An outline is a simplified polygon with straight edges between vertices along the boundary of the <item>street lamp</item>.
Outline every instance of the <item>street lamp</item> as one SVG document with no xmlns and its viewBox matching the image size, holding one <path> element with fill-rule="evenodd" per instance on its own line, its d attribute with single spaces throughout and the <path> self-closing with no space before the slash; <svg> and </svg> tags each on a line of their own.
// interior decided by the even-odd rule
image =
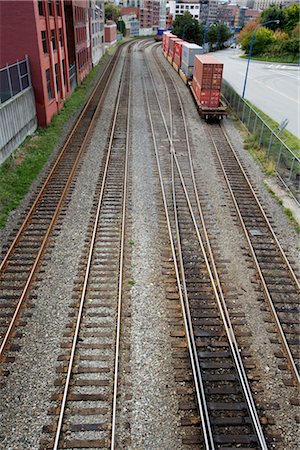
<svg viewBox="0 0 300 450">
<path fill-rule="evenodd" d="M 244 83 L 243 89 L 242 98 L 244 98 L 246 88 L 248 73 L 249 68 L 250 60 L 252 53 L 253 45 L 256 31 L 261 27 L 267 24 L 271 23 L 275 23 L 279 24 L 280 21 L 278 20 L 270 20 L 258 25 L 252 33 L 250 44 L 250 47 L 248 57 L 247 65 Z"/>
</svg>

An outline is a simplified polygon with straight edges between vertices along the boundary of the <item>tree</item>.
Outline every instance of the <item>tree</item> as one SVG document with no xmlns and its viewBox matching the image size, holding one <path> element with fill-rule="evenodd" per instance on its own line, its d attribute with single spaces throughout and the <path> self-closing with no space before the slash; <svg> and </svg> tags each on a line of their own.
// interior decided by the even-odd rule
<svg viewBox="0 0 300 450">
<path fill-rule="evenodd" d="M 274 22 L 272 23 L 267 24 L 266 27 L 272 30 L 275 30 L 279 28 L 283 28 L 284 27 L 285 17 L 285 13 L 281 5 L 279 6 L 275 5 L 271 5 L 270 7 L 264 10 L 261 14 L 260 18 L 260 22 L 263 23 L 272 20 L 278 20 L 279 22 L 278 24 Z"/>
<path fill-rule="evenodd" d="M 198 22 L 197 22 L 188 11 L 184 14 L 176 17 L 173 23 L 173 33 L 177 36 L 187 41 L 195 43 L 199 42 L 201 38 L 201 29 Z"/>
<path fill-rule="evenodd" d="M 262 27 L 257 29 L 253 43 L 253 47 L 252 52 L 253 55 L 264 53 L 270 45 L 276 41 L 276 39 L 273 31 L 266 28 L 266 27 Z M 258 26 L 256 22 L 253 21 L 248 23 L 244 29 L 240 33 L 238 39 L 242 46 L 242 49 L 247 53 L 249 53 L 252 36 L 253 33 Z"/>
<path fill-rule="evenodd" d="M 117 25 L 117 30 L 125 36 L 126 34 L 126 26 L 124 21 L 122 20 L 118 20 Z"/>
<path fill-rule="evenodd" d="M 108 20 L 113 20 L 114 22 L 118 22 L 118 20 L 121 15 L 121 9 L 120 7 L 115 5 L 112 3 L 108 3 L 106 4 L 105 5 L 105 19 Z"/>
<path fill-rule="evenodd" d="M 298 3 L 294 3 L 288 7 L 284 10 L 284 17 L 285 15 L 284 22 L 284 30 L 289 33 L 291 33 L 299 23 L 300 7 Z"/>
</svg>

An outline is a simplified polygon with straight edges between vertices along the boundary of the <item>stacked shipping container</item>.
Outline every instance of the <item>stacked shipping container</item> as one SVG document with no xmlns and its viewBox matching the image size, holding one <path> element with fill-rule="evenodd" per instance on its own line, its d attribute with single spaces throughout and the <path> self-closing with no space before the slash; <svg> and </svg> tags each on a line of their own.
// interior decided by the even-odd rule
<svg viewBox="0 0 300 450">
<path fill-rule="evenodd" d="M 180 42 L 183 40 L 177 37 L 171 37 L 169 40 L 169 44 L 168 55 L 173 62 L 173 60 L 175 52 L 175 46 L 176 42 Z"/>
<path fill-rule="evenodd" d="M 182 51 L 182 45 L 188 43 L 185 41 L 180 40 L 180 41 L 175 42 L 175 49 L 173 61 L 179 69 L 181 67 Z"/>
<path fill-rule="evenodd" d="M 181 69 L 183 72 L 187 77 L 193 77 L 194 61 L 195 55 L 203 53 L 202 52 L 202 47 L 198 46 L 197 44 L 191 43 L 186 43 L 182 45 L 182 52 Z"/>
<path fill-rule="evenodd" d="M 203 107 L 214 108 L 219 106 L 222 81 L 223 64 L 221 63 L 212 56 L 208 55 L 196 55 L 194 62 L 194 71 L 193 75 L 192 88 L 197 99 Z"/>
<path fill-rule="evenodd" d="M 168 53 L 169 45 L 170 38 L 176 38 L 178 37 L 170 32 L 164 32 L 163 35 L 163 48 L 164 52 Z"/>
</svg>

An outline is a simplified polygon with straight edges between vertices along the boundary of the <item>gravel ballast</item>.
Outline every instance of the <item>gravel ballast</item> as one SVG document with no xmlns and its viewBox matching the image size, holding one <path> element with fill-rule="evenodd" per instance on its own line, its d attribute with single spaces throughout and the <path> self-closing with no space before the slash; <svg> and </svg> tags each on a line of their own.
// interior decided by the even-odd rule
<svg viewBox="0 0 300 450">
<path fill-rule="evenodd" d="M 142 86 L 143 54 L 135 52 L 134 57 L 134 66 L 135 70 L 134 85 L 133 119 L 132 172 L 132 213 L 133 227 L 132 238 L 133 242 L 132 267 L 132 272 L 135 283 L 132 289 L 132 338 L 131 342 L 132 374 L 132 424 L 131 428 L 132 448 L 139 449 L 162 449 L 169 450 L 182 448 L 178 425 L 177 403 L 172 366 L 170 335 L 167 320 L 167 306 L 161 268 L 161 252 L 163 244 L 162 240 L 159 236 L 159 227 L 158 222 L 159 212 L 156 203 L 156 198 L 158 186 L 153 172 L 154 158 L 154 150 L 149 128 Z"/>
<path fill-rule="evenodd" d="M 255 271 L 248 268 L 249 262 L 245 255 L 247 251 L 247 244 L 240 228 L 239 223 L 233 220 L 232 213 L 234 209 L 223 178 L 219 174 L 213 155 L 213 147 L 205 131 L 205 125 L 200 119 L 191 96 L 184 84 L 176 73 L 161 54 L 161 59 L 180 89 L 181 95 L 186 113 L 192 147 L 193 160 L 198 189 L 205 208 L 209 231 L 213 238 L 213 248 L 217 249 L 221 265 L 226 261 L 226 269 L 222 275 L 221 282 L 225 285 L 228 296 L 228 303 L 232 316 L 235 310 L 245 313 L 248 328 L 252 331 L 251 344 L 251 353 L 260 375 L 260 381 L 252 386 L 258 391 L 259 402 L 258 406 L 275 420 L 277 434 L 282 437 L 284 448 L 296 449 L 299 441 L 295 419 L 297 412 L 297 407 L 291 405 L 290 399 L 297 396 L 294 388 L 285 386 L 284 381 L 288 375 L 278 368 L 279 361 L 274 355 L 279 346 L 270 343 L 271 334 L 267 333 L 268 324 L 266 320 L 266 314 L 262 311 L 256 286 L 253 282 L 255 278 Z M 299 269 L 298 246 L 298 237 L 295 230 L 286 217 L 281 207 L 267 191 L 265 183 L 266 177 L 243 146 L 241 135 L 230 120 L 224 120 L 224 125 L 231 142 L 237 152 L 253 183 L 265 210 L 271 218 L 280 242 L 289 257 L 293 261 L 295 269 Z"/>
<path fill-rule="evenodd" d="M 56 377 L 57 357 L 62 351 L 60 347 L 63 333 L 66 325 L 70 319 L 68 315 L 72 301 L 72 294 L 73 284 L 75 280 L 89 222 L 94 193 L 100 169 L 114 107 L 119 81 L 121 64 L 119 64 L 109 91 L 88 146 L 73 193 L 53 249 L 43 265 L 44 274 L 36 289 L 35 307 L 32 311 L 32 316 L 22 331 L 24 336 L 21 340 L 21 350 L 17 353 L 15 362 L 7 366 L 11 374 L 7 378 L 5 387 L 1 390 L 1 439 L 0 448 L 4 450 L 30 450 L 39 449 L 39 442 L 41 438 L 43 426 L 53 419 L 46 416 L 51 405 L 50 398 L 54 390 L 54 381 Z"/>
<path fill-rule="evenodd" d="M 151 134 L 143 91 L 142 74 L 145 69 L 144 53 L 154 67 L 150 49 L 141 51 L 142 44 L 134 44 L 131 55 L 133 63 L 133 86 L 130 185 L 130 232 L 126 238 L 130 238 L 131 254 L 131 267 L 126 269 L 131 276 L 130 313 L 127 318 L 130 323 L 130 382 L 132 386 L 128 403 L 130 410 L 130 447 L 123 448 L 159 450 L 183 450 L 178 409 L 178 398 L 174 376 L 171 341 L 161 257 L 166 242 L 160 234 L 162 215 L 156 196 L 161 195 Z M 34 304 L 26 324 L 21 330 L 20 351 L 14 353 L 15 362 L 5 366 L 10 372 L 0 393 L 1 416 L 0 450 L 39 450 L 43 426 L 54 422 L 48 411 L 53 405 L 50 399 L 55 389 L 57 358 L 62 352 L 61 345 L 66 325 L 70 320 L 73 290 L 89 224 L 94 194 L 101 166 L 120 78 L 121 68 L 119 64 L 93 133 L 68 205 L 53 239 L 53 248 L 47 253 L 42 268 L 43 272 L 36 284 Z M 213 156 L 213 148 L 205 129 L 206 125 L 200 119 L 189 91 L 161 53 L 160 59 L 176 82 L 182 98 L 187 118 L 197 184 L 208 219 L 209 231 L 221 266 L 225 267 L 221 281 L 227 288 L 229 310 L 234 317 L 235 311 L 244 312 L 247 326 L 252 332 L 251 342 L 246 344 L 261 378 L 252 384 L 263 411 L 271 403 L 279 406 L 270 410 L 270 416 L 274 418 L 276 432 L 282 436 L 283 449 L 297 449 L 299 440 L 294 419 L 296 408 L 291 406 L 289 399 L 295 395 L 294 389 L 283 384 L 287 373 L 279 370 L 275 344 L 271 344 L 264 313 L 254 282 L 255 272 L 245 254 L 247 244 L 238 224 L 233 217 L 233 206 Z M 240 132 L 228 118 L 224 124 L 230 139 L 248 172 L 263 203 L 275 226 L 279 239 L 295 266 L 299 268 L 297 235 L 280 206 L 267 190 L 265 184 L 266 177 L 244 148 Z M 167 108 L 167 99 L 160 75 L 155 73 L 162 100 Z M 22 214 L 21 209 L 15 213 L 15 218 Z M 11 222 L 3 236 L 8 235 Z"/>
</svg>

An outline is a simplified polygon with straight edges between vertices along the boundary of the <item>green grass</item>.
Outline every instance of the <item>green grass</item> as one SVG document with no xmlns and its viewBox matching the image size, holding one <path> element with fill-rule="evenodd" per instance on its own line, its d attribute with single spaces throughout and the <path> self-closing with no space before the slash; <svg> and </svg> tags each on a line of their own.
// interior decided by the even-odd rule
<svg viewBox="0 0 300 450">
<path fill-rule="evenodd" d="M 251 60 L 263 61 L 268 62 L 287 63 L 298 64 L 298 56 L 296 55 L 287 54 L 285 55 L 276 56 L 266 55 L 261 55 L 251 56 Z M 240 58 L 247 59 L 248 59 L 248 55 L 241 55 Z"/>
<path fill-rule="evenodd" d="M 136 284 L 135 280 L 131 279 L 128 280 L 128 285 L 132 286 Z"/>
<path fill-rule="evenodd" d="M 101 60 L 99 64 L 91 71 L 84 81 L 81 86 L 77 87 L 69 99 L 66 100 L 64 107 L 59 114 L 54 117 L 48 128 L 40 128 L 31 136 L 26 139 L 19 148 L 15 150 L 12 154 L 0 167 L 0 228 L 4 228 L 10 212 L 18 207 L 23 198 L 29 190 L 32 183 L 37 177 L 53 151 L 59 140 L 69 119 L 77 115 L 85 103 L 90 91 L 97 81 L 101 68 L 108 58 L 107 53 Z"/>
<path fill-rule="evenodd" d="M 259 163 L 264 172 L 269 176 L 275 175 L 275 169 L 276 165 L 275 161 L 270 158 L 268 158 L 266 149 L 260 147 L 257 141 L 257 137 L 253 134 L 248 132 L 243 131 L 244 144 L 244 148 L 249 151 L 254 160 Z"/>
<path fill-rule="evenodd" d="M 288 208 L 284 208 L 284 211 L 286 215 L 292 224 L 295 228 L 298 234 L 300 234 L 300 226 L 296 219 L 294 217 L 292 211 Z"/>
<path fill-rule="evenodd" d="M 286 144 L 288 148 L 294 152 L 296 156 L 300 157 L 300 139 L 287 130 L 286 129 L 282 132 L 277 134 L 281 139 Z M 271 129 L 276 131 L 277 128 L 278 130 L 279 123 L 274 120 L 271 118 L 258 108 L 247 100 L 247 104 L 248 102 L 252 107 L 260 116 L 267 124 Z"/>
</svg>

